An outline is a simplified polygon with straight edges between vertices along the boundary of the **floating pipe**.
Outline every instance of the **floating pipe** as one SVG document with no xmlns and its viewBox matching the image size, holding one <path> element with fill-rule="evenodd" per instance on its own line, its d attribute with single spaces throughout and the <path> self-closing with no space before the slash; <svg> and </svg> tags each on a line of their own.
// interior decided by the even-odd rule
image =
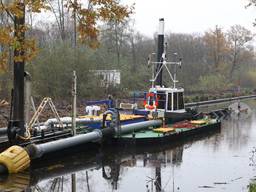
<svg viewBox="0 0 256 192">
<path fill-rule="evenodd" d="M 131 124 L 123 125 L 121 127 L 121 134 L 124 134 L 129 133 L 134 131 L 138 131 L 142 129 L 144 129 L 148 127 L 153 127 L 160 126 L 162 124 L 162 120 L 149 120 L 151 121 L 140 122 Z"/>
<path fill-rule="evenodd" d="M 9 148 L 0 154 L 0 174 L 11 173 L 16 173 L 24 170 L 29 167 L 31 159 L 39 158 L 46 154 L 69 148 L 69 147 L 73 147 L 90 142 L 97 142 L 102 140 L 107 137 L 112 137 L 120 133 L 123 134 L 147 128 L 147 127 L 158 126 L 162 124 L 162 120 L 149 120 L 151 121 L 142 122 L 126 125 L 121 126 L 121 129 L 116 129 L 116 126 L 105 128 L 101 130 L 97 129 L 89 133 L 75 136 L 46 143 L 36 145 L 34 144 L 29 145 L 24 148 L 17 146 L 13 146 Z"/>
<path fill-rule="evenodd" d="M 239 100 L 244 100 L 254 98 L 256 98 L 256 95 L 246 95 L 248 96 L 243 96 L 235 97 L 225 98 L 213 100 L 201 101 L 197 102 L 187 103 L 186 102 L 185 107 L 190 107 L 201 106 L 210 105 L 222 103 L 234 101 Z"/>
<path fill-rule="evenodd" d="M 105 128 L 101 130 L 97 129 L 89 133 L 85 134 L 78 135 L 73 137 L 62 139 L 55 141 L 50 142 L 36 145 L 34 144 L 27 146 L 30 156 L 32 159 L 39 158 L 48 153 L 50 153 L 71 147 L 72 147 L 90 142 L 95 142 L 100 141 L 107 137 L 111 137 L 116 134 L 116 136 L 119 132 L 119 130 L 114 127 L 113 128 L 109 127 L 111 128 Z M 142 122 L 125 125 L 121 126 L 120 133 L 123 134 L 130 133 L 128 132 L 138 131 L 142 129 L 147 129 L 145 128 L 155 126 L 159 126 L 163 123 L 162 122 L 161 120 L 152 120 L 150 121 Z"/>
<path fill-rule="evenodd" d="M 102 139 L 103 135 L 101 131 L 99 130 L 95 130 L 91 132 L 86 134 L 83 134 L 67 138 L 49 142 L 37 145 L 34 144 L 27 146 L 30 156 L 33 159 L 42 157 L 45 154 L 50 153 L 71 147 L 72 147 L 83 144 L 88 142 L 92 142 L 99 141 Z"/>
</svg>

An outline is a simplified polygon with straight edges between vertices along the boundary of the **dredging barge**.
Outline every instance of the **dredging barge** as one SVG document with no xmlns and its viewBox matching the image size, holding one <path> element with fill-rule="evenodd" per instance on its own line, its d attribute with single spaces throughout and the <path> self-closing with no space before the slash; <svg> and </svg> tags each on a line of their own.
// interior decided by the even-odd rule
<svg viewBox="0 0 256 192">
<path fill-rule="evenodd" d="M 0 154 L 0 174 L 9 173 L 16 173 L 24 170 L 29 167 L 30 163 L 33 159 L 38 159 L 42 157 L 56 152 L 88 143 L 88 144 L 106 142 L 113 141 L 110 143 L 118 143 L 129 140 L 129 144 L 130 143 L 135 141 L 135 144 L 145 144 L 156 143 L 156 141 L 161 143 L 166 142 L 173 142 L 176 140 L 182 139 L 186 136 L 197 134 L 218 129 L 220 129 L 220 122 L 212 122 L 204 123 L 204 125 L 199 125 L 192 128 L 178 128 L 171 132 L 158 133 L 150 137 L 144 137 L 147 135 L 152 131 L 147 129 L 152 128 L 156 128 L 162 126 L 162 120 L 151 120 L 143 122 L 120 126 L 118 126 L 118 119 L 114 118 L 118 116 L 118 112 L 114 113 L 109 111 L 106 113 L 112 113 L 113 123 L 108 127 L 104 128 L 100 130 L 96 128 L 94 131 L 84 134 L 80 134 L 75 136 L 40 144 L 30 144 L 23 148 L 19 146 L 15 145 L 9 148 Z M 132 136 L 128 139 L 127 134 L 131 134 L 132 132 Z M 144 135 L 143 139 L 140 135 Z M 162 129 L 168 129 L 167 127 Z"/>
<path fill-rule="evenodd" d="M 149 59 L 149 64 L 152 64 L 152 85 L 148 92 L 145 96 L 144 109 L 137 111 L 149 117 L 145 121 L 123 125 L 120 122 L 120 115 L 118 109 L 113 109 L 106 111 L 103 115 L 102 128 L 87 132 L 83 130 L 79 132 L 74 125 L 72 131 L 68 130 L 62 129 L 59 137 L 55 137 L 55 131 L 52 138 L 41 144 L 40 136 L 32 136 L 30 140 L 26 140 L 27 134 L 32 135 L 31 130 L 24 128 L 24 123 L 23 119 L 11 120 L 8 127 L 8 135 L 9 141 L 15 142 L 17 138 L 25 139 L 17 145 L 12 146 L 0 154 L 0 174 L 13 173 L 17 173 L 28 168 L 32 160 L 41 158 L 54 153 L 58 155 L 58 152 L 76 147 L 80 145 L 92 145 L 109 144 L 113 147 L 123 143 L 127 143 L 137 145 L 141 145 L 169 143 L 186 138 L 189 136 L 220 129 L 221 123 L 218 119 L 210 117 L 212 115 L 202 115 L 194 114 L 190 111 L 185 110 L 183 98 L 184 89 L 176 87 L 176 68 L 174 75 L 169 71 L 167 65 L 181 66 L 181 59 L 177 62 L 167 62 L 164 46 L 164 20 L 160 19 L 158 39 L 158 55 L 157 62 L 152 62 Z M 164 87 L 162 83 L 162 71 L 165 67 L 174 85 L 170 87 Z M 107 125 L 106 120 L 108 116 L 111 116 L 111 120 Z M 43 138 L 47 138 L 51 131 L 49 131 Z M 154 65 L 157 65 L 156 71 Z M 66 134 L 62 135 L 66 130 Z M 20 118 L 24 115 L 20 115 Z M 54 141 L 49 141 L 51 139 Z"/>
</svg>

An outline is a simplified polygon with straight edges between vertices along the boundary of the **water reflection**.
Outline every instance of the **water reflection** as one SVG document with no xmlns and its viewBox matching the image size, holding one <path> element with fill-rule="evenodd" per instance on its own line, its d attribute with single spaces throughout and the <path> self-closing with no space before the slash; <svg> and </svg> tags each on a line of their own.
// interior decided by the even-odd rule
<svg viewBox="0 0 256 192">
<path fill-rule="evenodd" d="M 125 149 L 107 149 L 78 154 L 73 155 L 67 158 L 61 158 L 53 160 L 49 159 L 42 162 L 34 162 L 31 171 L 18 174 L 9 175 L 7 178 L 1 178 L 0 189 L 4 191 L 39 191 L 37 192 L 46 191 L 58 192 L 71 191 L 111 191 L 120 189 L 120 181 L 127 176 L 126 175 L 129 169 L 147 169 L 147 173 L 144 178 L 144 191 L 154 191 L 161 192 L 163 187 L 162 170 L 172 166 L 178 167 L 181 165 L 183 156 L 183 150 L 193 145 L 193 141 L 202 140 L 210 135 L 203 135 L 184 143 L 175 143 L 171 145 L 156 146 L 152 146 L 134 149 L 127 146 Z M 136 185 L 132 187 L 136 190 Z M 211 133 L 211 135 L 215 135 L 216 133 Z M 144 174 L 143 172 L 140 176 Z"/>
<path fill-rule="evenodd" d="M 235 192 L 248 191 L 250 182 L 256 175 L 255 165 L 249 167 L 250 161 L 250 153 L 255 146 L 256 140 L 256 114 L 253 107 L 253 112 L 251 116 L 246 119 L 240 118 L 230 119 L 223 121 L 221 132 L 207 134 L 198 137 L 190 138 L 186 141 L 169 145 L 157 145 L 144 148 L 140 147 L 134 148 L 127 147 L 123 148 L 107 148 L 88 151 L 83 150 L 76 154 L 71 155 L 67 157 L 61 157 L 54 159 L 46 159 L 42 161 L 34 162 L 31 171 L 2 178 L 0 182 L 0 191 L 23 191 L 34 192 L 49 191 L 56 192 L 85 191 L 89 192 L 108 191 L 134 191 L 157 192 L 163 191 L 174 192 L 200 192 L 204 191 L 215 192 L 230 191 Z"/>
</svg>

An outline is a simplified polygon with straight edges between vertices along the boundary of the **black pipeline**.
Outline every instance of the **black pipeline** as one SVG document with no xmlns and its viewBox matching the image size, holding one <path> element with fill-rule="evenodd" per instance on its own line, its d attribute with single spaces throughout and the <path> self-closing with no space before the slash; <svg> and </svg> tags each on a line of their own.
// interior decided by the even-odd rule
<svg viewBox="0 0 256 192">
<path fill-rule="evenodd" d="M 46 143 L 40 144 L 33 144 L 29 145 L 24 148 L 17 146 L 13 146 L 9 148 L 5 151 L 0 154 L 0 174 L 13 173 L 17 173 L 26 169 L 30 166 L 30 161 L 41 157 L 48 154 L 77 146 L 83 144 L 91 142 L 97 142 L 101 141 L 105 139 L 114 137 L 115 135 L 119 135 L 127 133 L 134 132 L 151 127 L 156 127 L 162 124 L 162 120 L 152 120 L 148 121 L 131 124 L 120 126 L 119 128 L 115 125 L 105 128 L 98 130 L 98 129 L 86 134 L 82 134 L 75 136 Z"/>
<path fill-rule="evenodd" d="M 106 138 L 110 138 L 117 134 L 119 131 L 118 129 L 109 127 L 111 128 L 107 128 L 101 129 L 102 130 L 97 129 L 89 133 L 79 135 L 68 138 L 62 139 L 55 141 L 50 142 L 36 145 L 28 145 L 26 148 L 32 158 L 32 159 L 39 158 L 46 154 L 58 151 L 76 146 L 87 143 L 92 142 L 99 142 L 106 139 Z M 142 122 L 131 124 L 121 126 L 120 130 L 120 134 L 131 133 L 129 132 L 137 131 L 151 127 L 159 126 L 163 123 L 162 122 L 161 120 L 152 120 L 150 121 Z"/>
<path fill-rule="evenodd" d="M 256 98 L 256 95 L 248 95 L 246 96 L 232 97 L 228 98 L 224 98 L 213 100 L 201 101 L 197 102 L 187 103 L 186 102 L 185 107 L 189 107 L 204 106 L 217 104 L 230 102 L 235 101 L 244 100 L 249 99 Z"/>
</svg>

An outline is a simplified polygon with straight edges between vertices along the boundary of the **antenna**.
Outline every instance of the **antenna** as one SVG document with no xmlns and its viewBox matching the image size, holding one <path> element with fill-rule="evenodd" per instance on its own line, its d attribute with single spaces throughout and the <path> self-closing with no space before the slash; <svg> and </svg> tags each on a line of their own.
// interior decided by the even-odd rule
<svg viewBox="0 0 256 192">
<path fill-rule="evenodd" d="M 176 88 L 176 83 L 179 81 L 176 79 L 177 67 L 177 66 L 181 66 L 181 64 L 182 60 L 180 58 L 178 61 L 170 62 L 167 61 L 166 51 L 167 47 L 167 43 L 165 43 L 164 53 L 163 51 L 162 56 L 162 57 L 160 62 L 153 62 L 151 61 L 152 57 L 155 53 L 151 53 L 148 58 L 148 65 L 152 64 L 152 79 L 150 80 L 152 83 L 152 89 L 155 85 L 155 81 L 156 82 L 158 78 L 161 73 L 161 72 L 164 67 L 169 75 L 169 76 L 173 83 L 173 87 Z M 168 65 L 174 65 L 175 67 L 173 74 L 171 72 L 168 67 Z M 160 63 L 161 65 L 156 74 L 154 72 L 155 65 L 159 65 Z M 173 54 L 176 56 L 178 56 L 178 54 L 176 53 Z"/>
<path fill-rule="evenodd" d="M 152 88 L 153 88 L 157 85 L 162 86 L 162 74 L 163 68 L 165 68 L 171 79 L 173 83 L 173 88 L 176 88 L 176 83 L 178 82 L 176 79 L 177 65 L 180 66 L 181 66 L 181 60 L 177 61 L 175 58 L 176 61 L 174 62 L 167 62 L 167 42 L 164 42 L 164 20 L 162 17 L 160 20 L 159 18 L 159 23 L 158 40 L 158 44 L 157 53 L 151 53 L 148 57 L 148 63 L 147 61 L 148 67 L 150 64 L 154 64 L 152 66 L 152 79 L 150 80 L 152 83 Z M 172 74 L 167 66 L 168 65 L 175 65 L 174 69 L 174 73 Z M 158 57 L 157 58 L 156 62 L 152 62 L 152 55 L 156 55 Z M 178 56 L 177 52 L 176 54 L 175 52 L 176 57 Z"/>
</svg>

